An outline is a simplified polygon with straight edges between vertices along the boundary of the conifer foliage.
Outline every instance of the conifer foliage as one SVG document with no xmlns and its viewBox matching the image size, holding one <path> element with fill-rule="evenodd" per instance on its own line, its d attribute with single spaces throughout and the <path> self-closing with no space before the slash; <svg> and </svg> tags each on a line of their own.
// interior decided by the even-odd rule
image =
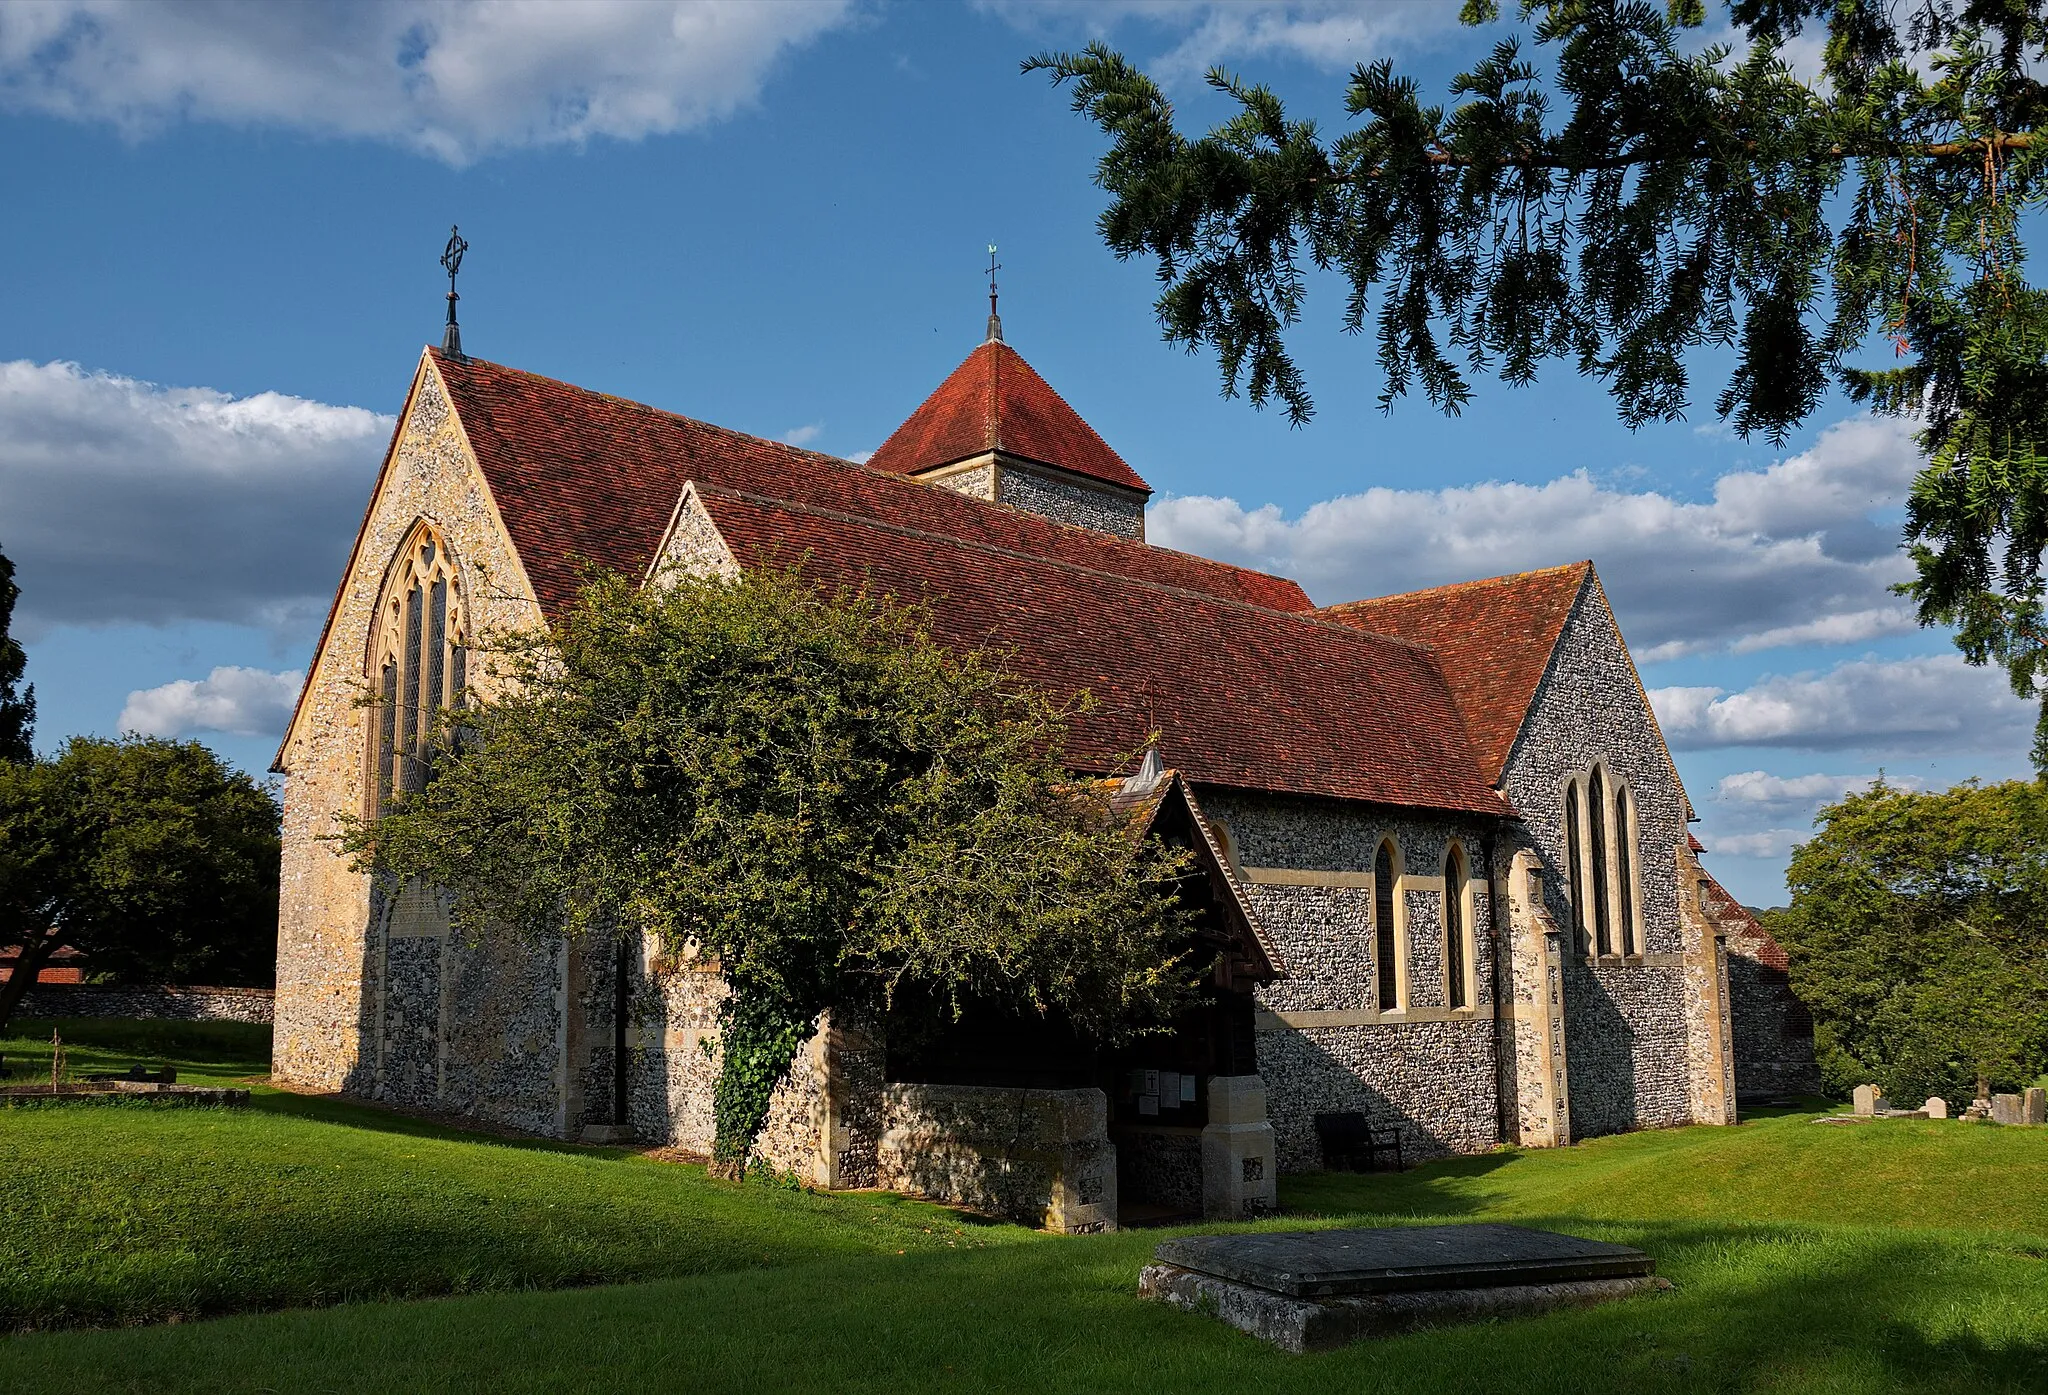
<svg viewBox="0 0 2048 1395">
<path fill-rule="evenodd" d="M 1386 407 L 1416 389 L 1446 413 L 1460 410 L 1480 373 L 1525 385 L 1556 360 L 1605 383 L 1624 423 L 1678 419 L 1692 402 L 1688 354 L 1705 345 L 1733 352 L 1713 407 L 1736 431 L 1779 440 L 1816 408 L 1832 382 L 1877 411 L 1917 417 L 1925 466 L 1911 494 L 1906 537 L 1919 575 L 1908 587 L 1924 623 L 1953 624 L 1967 659 L 2002 663 L 2021 696 L 2042 697 L 2048 662 L 2041 565 L 2048 529 L 2048 299 L 2027 281 L 2023 224 L 2044 197 L 2041 64 L 2048 58 L 2048 5 L 2029 0 L 1731 0 L 1729 42 L 1709 43 L 1703 0 L 1522 0 L 1521 27 L 1454 82 L 1446 108 L 1384 61 L 1356 68 L 1344 95 L 1357 125 L 1332 139 L 1266 88 L 1213 69 L 1208 82 L 1236 102 L 1237 115 L 1203 136 L 1185 135 L 1161 90 L 1109 47 L 1031 58 L 1111 140 L 1095 178 L 1112 197 L 1099 229 L 1118 257 L 1153 260 L 1163 289 L 1155 305 L 1167 340 L 1217 353 L 1224 389 L 1308 420 L 1313 398 L 1286 345 L 1318 269 L 1348 281 L 1347 328 L 1374 336 Z M 1800 75 L 1786 55 L 1822 41 L 1821 71 Z M 1467 24 L 1497 24 L 1498 0 L 1466 0 Z M 2048 702 L 2035 759 L 2048 768 Z"/>
<path fill-rule="evenodd" d="M 722 1003 L 714 1165 L 726 1176 L 743 1174 L 776 1086 L 825 1010 L 879 1011 L 911 999 L 946 1013 L 973 1001 L 1059 1016 L 1085 1034 L 1109 1041 L 1165 1019 L 1185 1000 L 1200 965 L 1181 964 L 1187 928 L 1173 891 L 1186 855 L 1135 839 L 1094 790 L 1062 767 L 1064 713 L 1045 696 L 1007 680 L 996 655 L 951 653 L 933 640 L 922 612 L 861 594 L 824 595 L 797 574 L 768 573 L 731 581 L 678 576 L 651 590 L 622 577 L 597 577 L 570 612 L 544 629 L 489 638 L 487 693 L 450 713 L 449 747 L 425 787 L 373 822 L 351 821 L 345 840 L 367 870 L 447 888 L 457 925 L 470 936 L 653 936 L 665 971 L 716 966 L 731 991 Z"/>
<path fill-rule="evenodd" d="M 0 552 L 0 762 L 27 763 L 34 759 L 32 741 L 35 712 L 34 688 L 22 684 L 26 663 L 25 650 L 11 635 L 12 616 L 20 591 L 14 580 L 14 564 Z"/>
</svg>

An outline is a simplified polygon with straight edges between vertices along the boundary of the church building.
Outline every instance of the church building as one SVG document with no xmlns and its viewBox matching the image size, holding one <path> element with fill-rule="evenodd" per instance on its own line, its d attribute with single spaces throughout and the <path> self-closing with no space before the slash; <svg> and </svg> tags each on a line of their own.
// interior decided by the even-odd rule
<svg viewBox="0 0 2048 1395">
<path fill-rule="evenodd" d="M 1216 956 L 1201 1022 L 1110 1056 L 1030 1051 L 1000 1034 L 914 1055 L 873 1022 L 823 1020 L 778 1093 L 758 1150 L 765 1164 L 823 1187 L 889 1186 L 1077 1232 L 1178 1215 L 1245 1216 L 1273 1206 L 1277 1174 L 1326 1166 L 1326 1141 L 1365 1125 L 1411 1160 L 1646 1128 L 1735 1121 L 1737 1088 L 1802 1089 L 1812 1056 L 1782 998 L 1782 954 L 1702 868 L 1687 796 L 1591 562 L 1318 608 L 1295 582 L 1146 543 L 1147 484 L 1003 339 L 993 315 L 988 336 L 864 465 L 746 435 L 451 351 L 428 349 L 418 367 L 275 767 L 287 777 L 274 1065 L 282 1080 L 548 1136 L 709 1151 L 721 981 L 716 968 L 645 944 L 539 943 L 452 934 L 438 894 L 357 874 L 329 839 L 337 813 L 367 814 L 421 782 L 437 711 L 487 678 L 470 660 L 472 637 L 561 614 L 590 563 L 654 583 L 672 569 L 723 575 L 796 564 L 813 580 L 928 602 L 943 643 L 1004 646 L 1018 676 L 1057 697 L 1094 696 L 1069 736 L 1075 774 L 1101 782 L 1141 831 L 1193 850 L 1199 932 Z M 1737 1039 L 1748 1019 L 1770 1040 Z"/>
</svg>

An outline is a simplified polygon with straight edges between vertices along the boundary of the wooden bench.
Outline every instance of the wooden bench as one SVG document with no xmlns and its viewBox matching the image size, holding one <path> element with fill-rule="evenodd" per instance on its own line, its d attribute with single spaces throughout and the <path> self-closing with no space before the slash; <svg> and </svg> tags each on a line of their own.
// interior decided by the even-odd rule
<svg viewBox="0 0 2048 1395">
<path fill-rule="evenodd" d="M 1315 1114 L 1314 1126 L 1320 1142 L 1324 1169 L 1360 1172 L 1378 1170 L 1381 1157 L 1391 1155 L 1393 1171 L 1403 1169 L 1400 1125 L 1390 1123 L 1376 1126 L 1361 1112 L 1335 1112 Z"/>
</svg>

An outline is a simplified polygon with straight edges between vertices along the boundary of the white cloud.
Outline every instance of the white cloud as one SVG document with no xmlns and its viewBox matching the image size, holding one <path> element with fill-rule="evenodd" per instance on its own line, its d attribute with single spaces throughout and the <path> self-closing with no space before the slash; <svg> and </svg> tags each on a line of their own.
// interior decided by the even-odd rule
<svg viewBox="0 0 2048 1395">
<path fill-rule="evenodd" d="M 1838 775 L 1819 773 L 1783 778 L 1760 769 L 1724 775 L 1718 783 L 1713 799 L 1727 803 L 1756 806 L 1800 806 L 1838 801 L 1849 793 L 1867 790 L 1878 778 L 1874 775 Z"/>
<path fill-rule="evenodd" d="M 204 681 L 184 679 L 129 694 L 118 721 L 120 731 L 173 738 L 198 732 L 218 732 L 241 736 L 279 737 L 288 721 L 304 677 L 300 671 L 274 672 L 242 667 L 216 667 Z"/>
<path fill-rule="evenodd" d="M 19 567 L 22 624 L 215 620 L 289 628 L 322 611 L 339 576 L 393 420 L 361 408 L 329 405 L 269 392 L 239 399 L 204 387 L 167 388 L 66 363 L 0 362 L 0 546 Z"/>
<path fill-rule="evenodd" d="M 851 453 L 845 458 L 855 464 L 866 464 L 876 452 L 871 449 Z"/>
<path fill-rule="evenodd" d="M 1630 492 L 1583 470 L 1540 484 L 1494 482 L 1432 491 L 1378 488 L 1317 503 L 1293 519 L 1271 505 L 1248 509 L 1233 499 L 1195 496 L 1166 499 L 1148 514 L 1148 535 L 1161 544 L 1293 575 L 1324 603 L 1545 566 L 1588 556 L 1596 561 L 1625 631 L 1644 663 L 1730 648 L 1744 652 L 1796 644 L 1857 642 L 1914 628 L 1912 613 L 1888 593 L 1890 585 L 1910 575 L 1910 564 L 1897 547 L 1897 527 L 1872 516 L 1901 504 L 1918 465 L 1910 423 L 1858 416 L 1827 427 L 1811 448 L 1761 470 L 1730 473 L 1716 482 L 1711 502 L 1687 503 L 1653 490 Z"/>
<path fill-rule="evenodd" d="M 823 430 L 823 423 L 813 423 L 796 428 L 784 433 L 781 438 L 784 443 L 799 447 L 805 447 L 818 438 Z"/>
<path fill-rule="evenodd" d="M 181 119 L 283 126 L 317 133 L 389 140 L 457 164 L 497 150 L 672 133 L 723 119 L 754 100 L 781 55 L 854 18 L 852 0 L 392 0 L 368 4 L 339 0 L 204 0 L 200 3 L 134 3 L 130 0 L 13 0 L 0 7 L 0 103 L 12 109 L 105 123 L 139 136 Z"/>
<path fill-rule="evenodd" d="M 1766 677 L 1748 689 L 1732 693 L 1710 687 L 1669 687 L 1650 690 L 1650 698 L 1666 737 L 1674 747 L 1695 749 L 1736 746 L 1777 746 L 1817 750 L 1880 749 L 1909 758 L 1975 752 L 2009 753 L 2026 745 L 2037 709 L 2012 695 L 2001 670 L 1970 667 L 1955 653 L 1894 660 L 1864 659 L 1842 663 L 1825 672 Z"/>
<path fill-rule="evenodd" d="M 1812 836 L 1811 829 L 1793 828 L 1773 828 L 1746 833 L 1710 834 L 1702 840 L 1709 854 L 1760 859 L 1784 859 L 1794 846 Z"/>
<path fill-rule="evenodd" d="M 982 6 L 1030 33 L 1055 33 L 1076 27 L 1089 34 L 1107 36 L 1134 25 L 1165 35 L 1169 47 L 1142 63 L 1146 70 L 1167 87 L 1192 85 L 1213 65 L 1233 66 L 1261 58 L 1290 59 L 1328 70 L 1343 70 L 1458 29 L 1458 7 L 1448 1 L 1389 3 L 1385 0 L 1086 0 L 983 0 Z"/>
</svg>

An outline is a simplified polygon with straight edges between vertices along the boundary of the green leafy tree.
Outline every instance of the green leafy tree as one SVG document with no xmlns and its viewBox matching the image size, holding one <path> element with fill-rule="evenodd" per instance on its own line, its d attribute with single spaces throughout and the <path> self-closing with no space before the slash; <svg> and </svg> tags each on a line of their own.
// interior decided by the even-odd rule
<svg viewBox="0 0 2048 1395">
<path fill-rule="evenodd" d="M 2048 789 L 2037 783 L 2010 782 L 1981 787 L 1973 782 L 1939 793 L 1911 793 L 1882 784 L 1821 810 L 1816 837 L 1795 850 L 1788 877 L 1794 895 L 1789 909 L 1769 913 L 1767 925 L 1788 951 L 1793 988 L 1813 1010 L 1821 1069 L 1835 1093 L 1872 1080 L 1898 1101 L 1936 1095 L 1959 1102 L 1986 1088 L 2024 1086 L 2048 1067 Z"/>
<path fill-rule="evenodd" d="M 1073 104 L 1111 139 L 1095 179 L 1112 196 L 1099 230 L 1117 257 L 1153 260 L 1163 288 L 1155 306 L 1167 341 L 1217 353 L 1224 387 L 1308 420 L 1312 396 L 1286 345 L 1317 271 L 1348 282 L 1345 327 L 1375 339 L 1386 407 L 1415 388 L 1448 413 L 1468 402 L 1475 374 L 1526 385 L 1555 360 L 1606 383 L 1624 423 L 1679 419 L 1691 403 L 1690 354 L 1705 345 L 1733 352 L 1713 407 L 1738 431 L 1780 439 L 1818 406 L 1832 381 L 1878 412 L 1918 416 L 1925 466 L 1911 494 L 1906 534 L 1919 576 L 1908 587 L 1924 624 L 1950 624 L 1967 659 L 2005 665 L 2016 693 L 2045 698 L 2035 761 L 2048 769 L 2048 633 L 2041 567 L 2048 517 L 2048 297 L 2027 282 L 2022 222 L 2041 202 L 2048 18 L 2039 0 L 1731 0 L 1735 43 L 1702 44 L 1703 0 L 1522 0 L 1521 25 L 1451 84 L 1452 106 L 1431 104 L 1385 61 L 1357 67 L 1344 93 L 1355 127 L 1331 139 L 1313 121 L 1290 119 L 1279 96 L 1217 68 L 1208 81 L 1237 104 L 1235 117 L 1200 137 L 1184 133 L 1159 87 L 1109 47 L 1037 56 L 1023 65 L 1072 86 Z M 1823 38 L 1821 72 L 1804 79 L 1784 60 L 1790 43 Z M 1466 0 L 1467 24 L 1497 23 L 1497 0 Z M 1857 367 L 1849 357 L 1874 342 L 1887 363 Z"/>
<path fill-rule="evenodd" d="M 266 984 L 274 977 L 280 842 L 278 806 L 269 791 L 198 743 L 131 737 L 116 741 L 77 736 L 50 759 L 0 764 L 0 943 L 22 947 L 14 974 L 0 986 L 0 1028 L 56 950 L 67 945 L 84 955 L 87 971 L 95 981 Z"/>
<path fill-rule="evenodd" d="M 349 821 L 345 842 L 377 876 L 421 879 L 452 892 L 455 922 L 473 936 L 504 930 L 540 938 L 651 932 L 668 956 L 715 960 L 731 990 L 722 1007 L 714 1164 L 726 1176 L 742 1175 L 773 1091 L 821 1013 L 843 1007 L 874 1013 L 914 999 L 943 1014 L 977 1002 L 1052 1014 L 1109 1041 L 1170 1015 L 1190 992 L 1183 919 L 1171 890 L 1183 856 L 1137 840 L 1062 765 L 1063 714 L 1042 695 L 1008 681 L 990 655 L 950 653 L 932 639 L 921 612 L 862 595 L 824 596 L 796 575 L 765 574 L 733 582 L 685 578 L 657 590 L 603 576 L 550 628 L 491 639 L 496 695 L 467 703 L 430 782 L 375 822 Z"/>
<path fill-rule="evenodd" d="M 21 645 L 10 634 L 14 606 L 21 591 L 14 581 L 14 564 L 0 552 L 0 762 L 25 763 L 34 759 L 32 743 L 35 709 L 34 688 L 21 686 L 27 658 Z"/>
</svg>

